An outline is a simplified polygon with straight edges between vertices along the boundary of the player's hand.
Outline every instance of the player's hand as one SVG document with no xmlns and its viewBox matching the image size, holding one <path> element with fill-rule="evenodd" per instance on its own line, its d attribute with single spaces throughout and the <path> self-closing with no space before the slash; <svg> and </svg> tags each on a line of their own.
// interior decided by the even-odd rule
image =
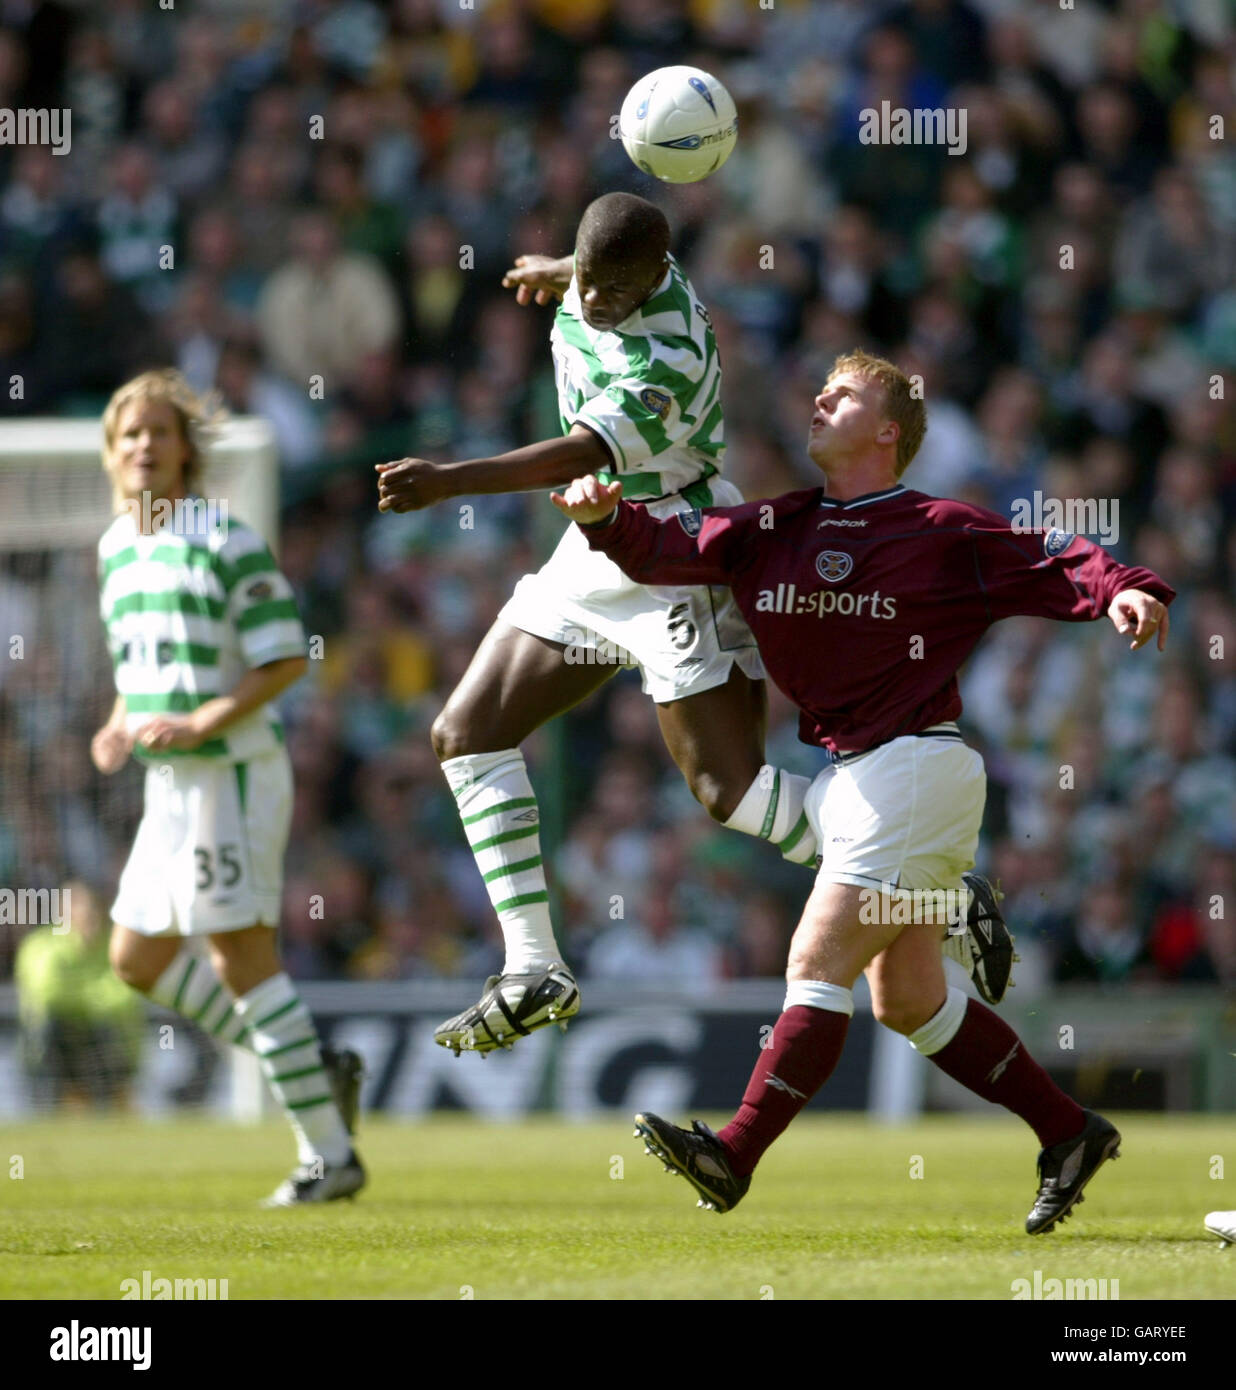
<svg viewBox="0 0 1236 1390">
<path fill-rule="evenodd" d="M 128 759 L 135 737 L 123 727 L 109 723 L 101 728 L 92 739 L 91 748 L 92 761 L 99 772 L 105 775 L 110 775 L 120 770 Z"/>
<path fill-rule="evenodd" d="M 539 305 L 547 305 L 551 299 L 561 300 L 570 284 L 573 266 L 570 258 L 557 258 L 535 254 L 516 256 L 514 267 L 506 272 L 502 281 L 502 288 L 516 288 L 516 302 L 525 306 L 534 300 Z"/>
<path fill-rule="evenodd" d="M 446 481 L 446 471 L 442 466 L 423 459 L 408 458 L 376 465 L 378 474 L 379 510 L 399 513 L 423 509 L 453 495 Z"/>
<path fill-rule="evenodd" d="M 1158 650 L 1164 650 L 1169 627 L 1169 615 L 1166 605 L 1145 592 L 1134 589 L 1119 592 L 1114 598 L 1107 611 L 1117 631 L 1125 635 L 1132 634 L 1131 650 L 1136 650 L 1149 641 L 1156 631 L 1158 632 Z"/>
<path fill-rule="evenodd" d="M 605 520 L 616 508 L 622 496 L 622 484 L 617 481 L 604 485 L 593 475 L 589 474 L 582 478 L 575 479 L 566 490 L 565 494 L 551 493 L 551 501 L 567 517 L 578 524 L 589 525 Z"/>
<path fill-rule="evenodd" d="M 207 737 L 207 731 L 199 726 L 194 714 L 180 715 L 168 714 L 155 716 L 138 733 L 137 740 L 143 748 L 154 752 L 175 750 L 188 752 L 197 749 Z"/>
</svg>

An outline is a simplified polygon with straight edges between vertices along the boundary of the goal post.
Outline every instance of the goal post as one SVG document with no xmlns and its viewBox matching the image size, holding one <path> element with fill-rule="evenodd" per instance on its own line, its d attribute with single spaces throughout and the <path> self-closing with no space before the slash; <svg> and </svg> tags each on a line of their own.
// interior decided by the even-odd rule
<svg viewBox="0 0 1236 1390">
<path fill-rule="evenodd" d="M 0 422 L 0 553 L 95 545 L 113 516 L 110 484 L 102 468 L 102 428 L 100 420 L 36 419 Z M 272 428 L 258 417 L 233 417 L 224 421 L 208 449 L 198 491 L 209 500 L 226 500 L 229 514 L 258 530 L 275 550 L 278 542 L 278 457 Z"/>
<path fill-rule="evenodd" d="M 110 892 L 140 815 L 142 786 L 136 774 L 101 778 L 89 763 L 89 737 L 108 715 L 114 698 L 112 668 L 98 614 L 96 546 L 114 516 L 110 482 L 102 468 L 102 420 L 35 418 L 0 423 L 0 882 L 51 887 L 79 878 Z M 278 552 L 279 470 L 275 436 L 267 421 L 254 417 L 230 417 L 221 422 L 206 448 L 197 492 L 209 503 L 226 503 L 226 517 L 249 524 Z M 255 1058 L 234 1048 L 232 1061 L 221 1069 L 231 1084 L 211 1086 L 207 1102 L 242 1121 L 261 1117 L 265 1088 Z M 183 1082 L 187 1059 L 158 1056 L 151 1041 L 133 1099 L 140 1110 L 162 1111 Z M 16 943 L 0 940 L 0 977 L 8 973 Z M 19 1085 L 15 1055 L 0 1058 L 0 1075 Z M 20 1098 L 0 1095 L 1 1114 Z M 16 1040 L 3 1032 L 0 1049 L 12 1050 Z"/>
</svg>

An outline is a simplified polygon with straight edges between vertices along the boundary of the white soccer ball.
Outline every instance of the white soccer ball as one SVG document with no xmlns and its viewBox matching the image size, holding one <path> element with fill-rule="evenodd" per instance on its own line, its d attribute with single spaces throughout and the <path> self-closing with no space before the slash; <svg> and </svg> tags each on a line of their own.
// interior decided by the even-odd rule
<svg viewBox="0 0 1236 1390">
<path fill-rule="evenodd" d="M 705 178 L 721 166 L 733 151 L 737 135 L 736 105 L 723 85 L 712 75 L 692 66 L 678 65 L 653 70 L 635 83 L 625 98 L 619 118 L 619 133 L 628 155 L 643 172 L 670 183 L 689 183 Z"/>
</svg>

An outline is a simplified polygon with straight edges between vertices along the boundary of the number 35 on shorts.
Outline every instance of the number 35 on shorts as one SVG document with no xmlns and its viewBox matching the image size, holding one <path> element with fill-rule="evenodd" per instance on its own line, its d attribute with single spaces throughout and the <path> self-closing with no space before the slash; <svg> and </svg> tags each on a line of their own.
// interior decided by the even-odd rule
<svg viewBox="0 0 1236 1390">
<path fill-rule="evenodd" d="M 196 869 L 195 886 L 197 890 L 207 890 L 217 886 L 226 889 L 233 887 L 240 881 L 243 871 L 239 845 L 234 842 L 213 847 L 197 846 L 194 850 Z"/>
</svg>

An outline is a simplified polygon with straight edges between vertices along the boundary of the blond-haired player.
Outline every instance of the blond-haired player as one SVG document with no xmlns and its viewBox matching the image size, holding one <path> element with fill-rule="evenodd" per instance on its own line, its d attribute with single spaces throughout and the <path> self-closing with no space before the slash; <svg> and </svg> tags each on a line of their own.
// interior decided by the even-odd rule
<svg viewBox="0 0 1236 1390">
<path fill-rule="evenodd" d="M 100 605 L 114 666 L 117 696 L 111 716 L 91 742 L 92 759 L 102 774 L 115 773 L 132 754 L 146 765 L 144 811 L 112 910 L 111 962 L 118 976 L 153 1000 L 190 1018 L 216 1038 L 252 1049 L 296 1136 L 300 1165 L 264 1204 L 288 1206 L 349 1196 L 364 1185 L 365 1175 L 348 1133 L 361 1069 L 354 1053 L 324 1055 L 313 1020 L 280 962 L 276 934 L 292 797 L 292 774 L 273 700 L 306 670 L 306 641 L 290 587 L 259 534 L 196 494 L 212 413 L 175 370 L 146 372 L 115 391 L 103 415 L 104 458 L 117 515 L 99 542 Z"/>
</svg>

